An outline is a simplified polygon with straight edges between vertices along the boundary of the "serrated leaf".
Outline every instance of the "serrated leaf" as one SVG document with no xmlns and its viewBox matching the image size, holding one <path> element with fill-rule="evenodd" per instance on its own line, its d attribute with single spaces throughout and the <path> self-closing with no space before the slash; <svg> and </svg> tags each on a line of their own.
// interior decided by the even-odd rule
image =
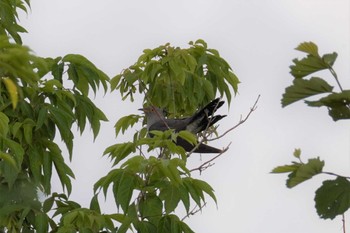
<svg viewBox="0 0 350 233">
<path fill-rule="evenodd" d="M 192 179 L 190 178 L 185 178 L 184 177 L 183 182 L 185 189 L 186 187 L 187 193 L 189 193 L 191 197 L 195 202 L 198 206 L 201 206 L 201 198 L 202 194 L 198 193 L 198 191 L 194 186 L 192 183 Z"/>
<path fill-rule="evenodd" d="M 316 191 L 315 200 L 315 206 L 318 214 L 321 218 L 326 219 L 334 219 L 336 216 L 341 215 L 347 211 L 350 207 L 350 183 L 347 178 L 342 177 L 338 177 L 334 180 L 328 180 L 324 181 L 321 187 Z"/>
<path fill-rule="evenodd" d="M 324 161 L 322 161 L 318 158 L 313 158 L 315 159 L 309 159 L 307 163 L 305 164 L 301 164 L 298 168 L 298 169 L 289 174 L 286 184 L 288 188 L 291 188 L 307 180 L 312 178 L 314 176 L 321 173 L 324 165 Z"/>
<path fill-rule="evenodd" d="M 333 66 L 338 55 L 336 52 L 334 52 L 330 54 L 326 54 L 322 56 L 323 61 L 329 65 L 331 67 Z"/>
<path fill-rule="evenodd" d="M 181 222 L 177 215 L 164 215 L 160 220 L 157 227 L 158 228 L 158 232 L 163 233 L 167 232 L 176 233 L 181 233 L 181 228 L 180 224 Z"/>
<path fill-rule="evenodd" d="M 329 85 L 326 81 L 320 78 L 314 77 L 308 80 L 306 79 L 294 79 L 293 84 L 293 85 L 286 88 L 281 101 L 282 105 L 282 107 L 284 107 L 295 102 L 311 96 L 319 94 L 332 92 L 333 88 L 333 87 Z"/>
<path fill-rule="evenodd" d="M 9 129 L 8 125 L 9 123 L 9 119 L 4 113 L 0 112 L 0 135 L 6 137 L 7 134 Z"/>
<path fill-rule="evenodd" d="M 109 79 L 107 75 L 96 67 L 93 63 L 83 56 L 78 54 L 69 54 L 63 57 L 62 61 L 69 63 L 69 68 L 74 68 L 73 72 L 72 80 L 78 88 L 86 97 L 88 93 L 88 87 L 85 85 L 90 85 L 96 94 L 96 86 L 99 86 L 100 82 L 103 86 L 105 91 L 107 90 L 107 82 Z"/>
<path fill-rule="evenodd" d="M 301 155 L 301 149 L 295 149 L 293 153 L 293 156 L 299 159 Z"/>
<path fill-rule="evenodd" d="M 132 142 L 128 142 L 124 143 L 121 143 L 113 145 L 109 147 L 104 151 L 104 155 L 109 154 L 112 159 L 114 159 L 114 161 L 113 166 L 114 166 L 120 162 L 122 160 L 132 153 L 136 151 L 136 145 Z"/>
<path fill-rule="evenodd" d="M 291 70 L 290 72 L 295 78 L 299 79 L 318 71 L 324 70 L 329 68 L 327 63 L 326 63 L 321 59 L 323 58 L 312 56 L 313 55 L 308 55 L 308 56 L 300 60 L 296 59 L 293 60 L 294 65 L 289 66 Z"/>
<path fill-rule="evenodd" d="M 309 106 L 316 107 L 326 106 L 328 108 L 329 114 L 333 119 L 335 121 L 342 119 L 349 119 L 350 117 L 350 90 L 345 90 L 340 93 L 333 93 L 316 101 L 305 101 Z"/>
<path fill-rule="evenodd" d="M 190 206 L 189 193 L 184 185 L 181 185 L 177 188 L 179 188 L 179 192 L 180 198 L 186 210 L 186 213 L 189 213 L 190 209 Z"/>
<path fill-rule="evenodd" d="M 168 214 L 175 210 L 180 200 L 180 192 L 179 188 L 171 183 L 167 183 L 169 184 L 165 187 L 160 189 L 159 197 L 163 202 L 164 200 L 164 205 L 166 213 L 167 214 Z"/>
<path fill-rule="evenodd" d="M 121 206 L 122 210 L 127 213 L 133 191 L 136 187 L 136 180 L 134 176 L 128 172 L 126 171 L 121 170 L 118 174 L 117 178 L 114 182 L 113 190 L 114 196 L 117 206 Z"/>
<path fill-rule="evenodd" d="M 115 132 L 117 137 L 120 132 L 121 131 L 123 135 L 124 133 L 128 128 L 133 126 L 134 124 L 138 122 L 141 117 L 141 116 L 133 114 L 130 115 L 126 116 L 125 116 L 119 119 L 115 125 Z"/>
<path fill-rule="evenodd" d="M 145 196 L 140 200 L 139 204 L 140 212 L 143 218 L 158 217 L 162 215 L 163 208 L 163 204 L 159 197 L 155 195 L 150 195 L 150 194 Z"/>
<path fill-rule="evenodd" d="M 46 145 L 49 151 L 49 155 L 51 158 L 56 170 L 63 188 L 66 188 L 69 195 L 71 193 L 72 187 L 70 177 L 74 179 L 74 175 L 72 171 L 64 161 L 61 151 L 56 143 L 48 141 L 46 141 L 45 145 Z"/>
<path fill-rule="evenodd" d="M 304 52 L 312 55 L 316 57 L 319 57 L 318 50 L 318 48 L 316 44 L 312 42 L 304 42 L 300 44 L 299 44 L 297 48 L 295 48 L 296 50 Z"/>
<path fill-rule="evenodd" d="M 206 182 L 198 179 L 193 179 L 193 185 L 195 185 L 197 189 L 199 189 L 203 191 L 209 195 L 215 202 L 217 205 L 217 200 L 215 195 L 214 192 L 213 188 Z"/>
<path fill-rule="evenodd" d="M 296 171 L 300 166 L 302 164 L 294 164 L 292 165 L 285 165 L 276 167 L 270 172 L 273 173 L 287 173 Z"/>
</svg>

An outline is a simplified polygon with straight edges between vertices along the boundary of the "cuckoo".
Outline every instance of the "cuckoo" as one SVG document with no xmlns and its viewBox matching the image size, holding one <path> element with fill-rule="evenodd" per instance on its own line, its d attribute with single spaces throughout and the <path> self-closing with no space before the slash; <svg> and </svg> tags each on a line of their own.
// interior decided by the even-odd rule
<svg viewBox="0 0 350 233">
<path fill-rule="evenodd" d="M 227 115 L 214 115 L 217 109 L 221 107 L 225 103 L 219 98 L 217 98 L 198 111 L 190 117 L 177 119 L 172 119 L 166 118 L 163 112 L 160 108 L 154 106 L 150 106 L 140 109 L 145 113 L 147 124 L 147 128 L 149 132 L 153 130 L 164 131 L 169 129 L 173 129 L 177 132 L 184 130 L 188 131 L 194 134 L 197 134 L 207 129 L 226 116 Z M 220 153 L 223 151 L 221 149 L 215 148 L 205 144 L 201 143 L 198 145 L 193 145 L 184 139 L 178 136 L 176 144 L 184 148 L 186 152 L 205 153 Z"/>
</svg>

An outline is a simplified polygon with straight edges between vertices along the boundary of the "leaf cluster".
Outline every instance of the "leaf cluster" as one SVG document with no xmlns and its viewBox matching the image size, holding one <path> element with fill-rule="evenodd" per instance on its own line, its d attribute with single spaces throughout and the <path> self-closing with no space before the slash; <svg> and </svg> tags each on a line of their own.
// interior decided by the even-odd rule
<svg viewBox="0 0 350 233">
<path fill-rule="evenodd" d="M 313 177 L 320 174 L 329 174 L 337 176 L 334 180 L 328 180 L 324 181 L 322 185 L 316 190 L 315 195 L 315 207 L 318 214 L 321 218 L 328 219 L 334 219 L 336 216 L 344 214 L 350 207 L 350 184 L 349 177 L 345 177 L 341 176 L 331 173 L 322 171 L 325 164 L 326 163 L 318 158 L 309 159 L 307 163 L 302 162 L 300 158 L 301 152 L 299 148 L 294 151 L 294 156 L 300 161 L 295 161 L 288 165 L 278 166 L 271 171 L 276 174 L 281 173 L 289 173 L 288 178 L 286 181 L 286 185 L 288 188 L 292 188 L 301 183 L 312 178 Z"/>
<path fill-rule="evenodd" d="M 218 92 L 221 96 L 225 95 L 229 104 L 232 98 L 231 91 L 231 87 L 236 94 L 239 81 L 229 65 L 220 55 L 217 50 L 208 48 L 206 43 L 202 40 L 198 40 L 195 42 L 190 42 L 190 47 L 185 49 L 171 46 L 168 44 L 152 49 L 146 49 L 135 64 L 126 69 L 120 74 L 116 75 L 111 81 L 111 88 L 119 90 L 124 100 L 129 97 L 133 101 L 133 97 L 136 92 L 144 94 L 144 105 L 154 105 L 167 110 L 175 116 L 188 115 L 215 98 Z"/>
<path fill-rule="evenodd" d="M 320 94 L 327 95 L 317 100 L 304 100 L 307 105 L 313 107 L 319 107 L 324 106 L 328 108 L 328 112 L 334 121 L 342 119 L 350 119 L 350 106 L 349 104 L 350 90 L 344 90 L 339 81 L 336 73 L 333 68 L 337 56 L 336 52 L 319 56 L 317 45 L 312 42 L 305 42 L 296 47 L 297 50 L 307 53 L 306 57 L 300 60 L 296 59 L 293 60 L 294 65 L 291 66 L 291 74 L 294 76 L 293 85 L 286 88 L 282 100 L 282 106 L 284 107 L 297 101 Z M 279 166 L 273 169 L 271 173 L 289 173 L 286 182 L 287 188 L 292 188 L 318 174 L 328 174 L 336 177 L 335 179 L 324 181 L 320 187 L 316 190 L 314 199 L 316 211 L 321 218 L 328 219 L 333 219 L 338 216 L 344 214 L 350 207 L 350 177 L 341 176 L 334 173 L 322 171 L 325 163 L 318 158 L 309 159 L 307 163 L 302 162 L 300 157 L 301 153 L 300 149 L 296 149 L 293 156 L 299 160 L 288 165 Z M 325 69 L 329 70 L 338 85 L 340 92 L 333 92 L 334 87 L 329 84 L 324 79 L 317 77 L 312 77 L 306 80 L 305 77 L 315 72 L 320 71 Z"/>
<path fill-rule="evenodd" d="M 21 44 L 22 44 L 22 41 L 20 36 L 19 33 L 22 33 L 27 32 L 24 28 L 17 23 L 18 19 L 18 9 L 22 10 L 27 13 L 28 8 L 30 7 L 30 1 L 28 0 L 3 0 L 1 1 L 0 2 L 0 35 L 6 35 L 12 38 L 16 43 Z"/>
<path fill-rule="evenodd" d="M 72 190 L 71 180 L 75 175 L 64 159 L 63 153 L 56 141 L 59 136 L 66 146 L 71 160 L 73 153 L 74 126 L 83 134 L 88 124 L 91 128 L 95 139 L 98 134 L 101 122 L 107 120 L 106 116 L 93 102 L 90 97 L 102 87 L 106 93 L 109 83 L 108 76 L 82 55 L 72 54 L 54 58 L 37 57 L 28 47 L 22 45 L 20 34 L 26 30 L 17 24 L 19 8 L 26 12 L 30 5 L 29 0 L 5 0 L 0 2 L 0 232 L 109 232 L 126 232 L 131 229 L 141 233 L 154 232 L 194 232 L 183 220 L 202 209 L 206 205 L 208 197 L 217 202 L 213 188 L 206 182 L 192 177 L 191 172 L 187 167 L 187 155 L 183 148 L 176 145 L 176 141 L 180 138 L 194 145 L 198 142 L 196 135 L 183 131 L 152 131 L 152 137 L 147 136 L 147 129 L 143 128 L 134 134 L 133 141 L 114 144 L 105 149 L 104 154 L 110 156 L 114 167 L 94 185 L 94 194 L 89 208 L 85 208 L 68 198 Z M 167 44 L 154 49 L 146 49 L 135 64 L 113 78 L 110 83 L 112 90 L 119 90 L 124 100 L 129 97 L 133 101 L 134 95 L 137 91 L 144 95 L 144 105 L 155 105 L 170 110 L 171 117 L 181 117 L 192 114 L 200 107 L 212 100 L 216 95 L 225 96 L 230 104 L 232 98 L 231 89 L 236 93 L 239 81 L 226 61 L 213 49 L 209 49 L 203 40 L 196 40 L 186 50 Z M 102 215 L 98 198 L 101 191 L 106 198 L 108 189 L 112 190 L 116 206 L 115 213 Z M 116 135 L 123 133 L 141 120 L 143 116 L 133 114 L 121 118 L 115 125 Z M 63 194 L 51 193 L 51 177 L 56 172 L 64 190 Z M 181 205 L 186 211 L 186 215 L 181 219 L 175 213 Z M 40 201 L 39 196 L 45 196 L 46 201 Z"/>
<path fill-rule="evenodd" d="M 343 90 L 336 73 L 333 68 L 337 55 L 335 52 L 322 55 L 319 54 L 317 45 L 312 42 L 304 42 L 299 45 L 296 50 L 307 53 L 307 56 L 301 59 L 293 59 L 294 64 L 290 66 L 291 71 L 290 72 L 294 78 L 293 85 L 286 88 L 281 101 L 283 107 L 284 107 L 298 101 L 318 95 L 324 95 L 317 100 L 305 100 L 306 104 L 311 107 L 327 107 L 329 115 L 331 116 L 334 121 L 345 119 L 350 119 L 350 90 Z M 305 77 L 307 77 L 314 73 L 323 70 L 329 70 L 339 88 L 340 92 L 334 92 L 334 86 L 330 85 L 325 79 L 318 77 L 312 77 L 308 79 Z"/>
<path fill-rule="evenodd" d="M 155 131 L 147 132 L 147 128 L 145 127 L 135 133 L 132 141 L 117 143 L 106 148 L 104 154 L 110 158 L 114 167 L 108 174 L 97 181 L 94 186 L 95 195 L 102 193 L 107 198 L 108 189 L 112 191 L 118 214 L 118 232 L 125 232 L 129 229 L 133 229 L 139 232 L 193 232 L 183 220 L 201 209 L 207 202 L 208 195 L 216 203 L 214 191 L 210 185 L 202 180 L 193 178 L 187 164 L 188 155 L 184 149 L 176 144 L 176 140 L 184 140 L 193 145 L 198 143 L 198 136 L 186 131 L 175 132 L 171 129 L 164 131 Z M 171 118 L 175 118 L 193 114 L 201 106 L 212 100 L 218 93 L 231 101 L 231 88 L 236 93 L 239 82 L 226 61 L 222 58 L 216 50 L 208 49 L 206 44 L 203 40 L 199 40 L 194 43 L 190 41 L 190 48 L 184 49 L 172 47 L 168 44 L 152 49 L 146 49 L 136 63 L 111 80 L 111 88 L 119 90 L 124 100 L 128 98 L 132 101 L 136 92 L 144 95 L 144 105 L 153 105 L 170 111 L 166 114 Z M 145 121 L 143 116 L 132 114 L 120 118 L 115 125 L 116 135 L 123 134 L 142 120 Z M 186 210 L 186 215 L 181 219 L 175 213 L 180 206 Z"/>
<path fill-rule="evenodd" d="M 101 85 L 107 92 L 108 77 L 85 57 L 75 54 L 70 54 L 63 57 L 51 58 L 44 58 L 34 55 L 29 48 L 20 44 L 16 35 L 12 33 L 9 25 L 4 22 L 4 8 L 1 7 L 0 42 L 0 184 L 1 193 L 0 209 L 4 212 L 0 213 L 0 229 L 5 228 L 10 232 L 47 232 L 47 227 L 52 221 L 48 215 L 42 212 L 42 207 L 37 197 L 38 189 L 46 195 L 51 194 L 51 180 L 53 172 L 57 173 L 63 188 L 70 194 L 72 189 L 71 178 L 75 178 L 73 172 L 64 160 L 62 151 L 55 141 L 59 135 L 67 147 L 71 159 L 73 148 L 73 134 L 72 129 L 75 124 L 82 134 L 88 122 L 91 127 L 95 138 L 98 134 L 101 122 L 107 120 L 106 116 L 93 102 L 89 96 L 91 89 L 95 94 Z M 20 8 L 21 1 L 1 1 L 1 5 L 16 2 Z M 13 36 L 11 40 L 3 30 Z"/>
<path fill-rule="evenodd" d="M 164 232 L 192 232 L 188 226 L 173 213 L 181 202 L 189 215 L 192 201 L 199 207 L 202 207 L 206 201 L 205 194 L 209 195 L 216 203 L 216 198 L 210 185 L 204 181 L 192 178 L 189 171 L 186 167 L 186 161 L 180 158 L 160 159 L 153 156 L 147 158 L 141 155 L 133 155 L 130 159 L 126 160 L 120 167 L 112 170 L 95 184 L 94 189 L 97 194 L 102 190 L 106 197 L 109 188 L 112 188 L 116 207 L 124 213 L 123 217 L 119 220 L 121 224 L 120 229 L 131 229 L 135 229 L 139 232 L 153 232 L 157 231 Z M 119 151 L 125 150 L 123 146 L 130 147 L 130 144 L 120 146 L 118 145 L 113 146 L 114 150 L 110 148 L 105 151 L 110 154 L 110 156 L 119 160 Z M 134 150 L 130 150 L 130 154 L 133 154 Z M 117 232 L 126 232 L 121 230 Z"/>
</svg>

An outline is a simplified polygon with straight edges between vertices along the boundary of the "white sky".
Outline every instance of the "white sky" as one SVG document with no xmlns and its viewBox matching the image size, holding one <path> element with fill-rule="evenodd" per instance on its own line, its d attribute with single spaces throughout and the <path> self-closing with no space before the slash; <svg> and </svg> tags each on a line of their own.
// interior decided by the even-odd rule
<svg viewBox="0 0 350 233">
<path fill-rule="evenodd" d="M 160 0 L 100 1 L 84 0 L 32 1 L 32 12 L 27 16 L 22 17 L 22 23 L 30 33 L 22 38 L 38 55 L 55 57 L 71 53 L 81 53 L 112 77 L 135 62 L 145 48 L 153 48 L 168 42 L 174 45 L 185 47 L 189 41 L 201 38 L 207 42 L 210 48 L 216 48 L 229 63 L 241 81 L 239 92 L 229 110 L 223 106 L 220 113 L 229 115 L 222 122 L 219 128 L 221 132 L 237 123 L 241 115 L 247 114 L 257 96 L 261 94 L 258 108 L 247 122 L 215 145 L 222 148 L 232 142 L 229 151 L 216 161 L 215 165 L 200 176 L 215 188 L 219 208 L 210 200 L 206 209 L 186 221 L 196 232 L 249 233 L 261 232 L 275 233 L 316 232 L 321 233 L 342 232 L 340 217 L 331 222 L 319 219 L 314 208 L 314 192 L 327 177 L 323 175 L 290 190 L 285 187 L 285 175 L 273 175 L 268 173 L 276 166 L 291 162 L 294 148 L 301 148 L 304 159 L 319 156 L 326 161 L 326 170 L 349 176 L 350 170 L 349 123 L 345 121 L 334 123 L 324 109 L 311 109 L 300 102 L 282 110 L 280 101 L 284 88 L 291 84 L 292 78 L 288 69 L 292 59 L 304 55 L 293 50 L 302 41 L 312 41 L 318 44 L 321 54 L 336 51 L 339 55 L 335 68 L 344 87 L 349 89 L 350 65 L 350 4 L 348 0 L 231 0 L 182 0 L 172 1 Z M 127 114 L 136 113 L 141 103 L 122 103 L 119 93 L 108 93 L 104 96 L 99 94 L 94 102 L 106 113 L 111 122 L 103 124 L 99 138 L 93 144 L 92 135 L 88 133 L 82 137 L 76 136 L 72 166 L 77 177 L 71 198 L 88 207 L 92 194 L 92 184 L 109 171 L 111 164 L 106 157 L 100 157 L 107 146 L 126 140 L 131 135 L 115 139 L 113 126 L 117 119 Z M 111 194 L 102 209 L 109 214 L 114 210 Z M 190 163 L 192 167 L 200 165 L 199 157 L 192 156 Z M 326 72 L 321 74 L 331 83 L 335 83 Z M 56 190 L 60 191 L 60 185 L 56 184 Z M 346 222 L 350 226 L 349 215 Z"/>
</svg>

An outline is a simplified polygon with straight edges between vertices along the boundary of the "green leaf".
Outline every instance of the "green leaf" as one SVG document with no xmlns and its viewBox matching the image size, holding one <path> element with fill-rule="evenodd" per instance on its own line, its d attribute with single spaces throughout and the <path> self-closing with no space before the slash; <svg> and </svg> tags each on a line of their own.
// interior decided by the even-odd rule
<svg viewBox="0 0 350 233">
<path fill-rule="evenodd" d="M 170 233 L 168 232 L 175 233 L 181 233 L 181 226 L 180 224 L 181 222 L 177 215 L 164 215 L 160 220 L 158 226 L 158 231 L 156 232 L 163 233 Z"/>
<path fill-rule="evenodd" d="M 74 117 L 72 113 L 66 109 L 64 109 L 52 106 L 48 106 L 48 107 L 50 114 L 49 116 L 51 120 L 55 123 L 60 132 L 60 134 L 62 139 L 65 143 L 71 158 L 72 155 L 73 139 L 74 137 L 71 131 L 71 127 L 74 120 Z"/>
<path fill-rule="evenodd" d="M 104 152 L 104 155 L 109 154 L 109 155 L 114 161 L 113 166 L 114 166 L 120 162 L 122 160 L 132 153 L 136 151 L 136 145 L 132 142 L 125 142 L 127 143 L 122 143 L 113 145 L 108 147 Z"/>
<path fill-rule="evenodd" d="M 180 131 L 178 134 L 178 136 L 184 139 L 188 142 L 192 144 L 193 145 L 194 145 L 198 144 L 197 137 L 195 135 L 188 131 Z"/>
<path fill-rule="evenodd" d="M 40 213 L 40 212 L 36 214 L 35 219 L 36 232 L 39 233 L 44 233 L 48 232 L 49 226 L 49 220 L 48 216 L 44 213 Z"/>
<path fill-rule="evenodd" d="M 99 204 L 98 199 L 98 195 L 94 195 L 92 199 L 91 200 L 90 205 L 90 209 L 95 211 L 99 213 L 101 213 L 100 205 Z"/>
<path fill-rule="evenodd" d="M 53 142 L 47 141 L 46 141 L 45 145 L 46 145 L 49 151 L 49 155 L 51 158 L 56 170 L 63 188 L 67 188 L 68 195 L 69 193 L 70 195 L 72 188 L 70 177 L 74 178 L 74 175 L 72 171 L 64 161 L 61 151 L 58 146 L 58 145 Z"/>
<path fill-rule="evenodd" d="M 294 79 L 293 84 L 293 85 L 286 88 L 282 98 L 282 107 L 284 107 L 290 104 L 308 97 L 319 94 L 332 92 L 333 88 L 333 87 L 328 84 L 327 82 L 320 78 L 314 77 L 312 77 L 312 78 L 308 80 L 304 79 Z"/>
<path fill-rule="evenodd" d="M 43 155 L 43 186 L 46 193 L 47 194 L 49 194 L 51 191 L 51 185 L 52 167 L 52 159 L 48 152 L 46 150 Z"/>
<path fill-rule="evenodd" d="M 184 233 L 195 233 L 186 223 L 182 222 L 180 222 L 181 228 L 183 232 Z"/>
<path fill-rule="evenodd" d="M 124 134 L 124 133 L 128 128 L 133 126 L 134 124 L 138 122 L 141 117 L 141 116 L 133 114 L 126 116 L 120 118 L 115 125 L 115 129 L 116 137 L 117 137 L 120 131 Z"/>
<path fill-rule="evenodd" d="M 189 193 L 184 185 L 181 185 L 178 187 L 180 198 L 185 208 L 187 213 L 189 213 L 190 209 L 190 206 Z"/>
<path fill-rule="evenodd" d="M 35 57 L 35 56 L 31 55 L 30 50 L 28 47 L 17 44 L 11 43 L 7 36 L 0 35 L 0 63 L 2 70 L 2 74 L 6 74 L 6 76 L 15 77 L 20 77 L 24 81 L 30 84 L 34 84 L 35 85 L 39 78 L 37 74 L 33 69 L 32 63 Z"/>
<path fill-rule="evenodd" d="M 336 52 L 334 52 L 330 54 L 326 54 L 322 56 L 323 61 L 331 67 L 333 66 L 337 57 L 338 56 Z"/>
<path fill-rule="evenodd" d="M 295 149 L 293 155 L 295 157 L 299 159 L 300 159 L 301 153 L 301 149 Z"/>
<path fill-rule="evenodd" d="M 11 153 L 13 153 L 13 155 L 16 161 L 18 168 L 20 168 L 22 164 L 24 155 L 24 150 L 21 144 L 18 143 L 14 141 L 7 138 L 4 138 L 3 140 L 5 145 L 9 148 Z"/>
<path fill-rule="evenodd" d="M 137 90 L 145 96 L 144 101 L 144 105 L 154 105 L 171 110 L 174 117 L 180 117 L 193 114 L 196 109 L 213 99 L 218 91 L 227 98 L 229 104 L 232 96 L 231 91 L 237 92 L 238 80 L 227 63 L 215 49 L 208 49 L 206 43 L 202 40 L 198 40 L 197 43 L 191 43 L 189 48 L 182 49 L 177 47 L 173 47 L 167 44 L 154 49 L 145 50 L 136 63 L 111 80 L 112 88 L 118 89 L 124 99 L 130 97 L 133 101 L 133 95 Z"/>
<path fill-rule="evenodd" d="M 193 179 L 193 184 L 196 188 L 201 190 L 208 194 L 215 202 L 217 205 L 217 200 L 215 195 L 214 192 L 213 188 L 206 182 L 198 179 Z"/>
<path fill-rule="evenodd" d="M 318 50 L 318 48 L 316 44 L 312 42 L 304 42 L 300 44 L 299 44 L 297 48 L 296 49 L 296 50 L 310 54 L 316 57 L 319 57 Z"/>
<path fill-rule="evenodd" d="M 318 71 L 324 70 L 329 68 L 328 64 L 324 62 L 322 58 L 313 56 L 314 55 L 309 54 L 308 56 L 300 60 L 296 59 L 293 60 L 294 65 L 289 66 L 291 70 L 290 72 L 295 78 L 299 79 Z"/>
<path fill-rule="evenodd" d="M 8 125 L 9 123 L 9 119 L 4 113 L 0 112 L 0 135 L 6 137 L 9 129 Z"/>
<path fill-rule="evenodd" d="M 334 180 L 328 180 L 324 181 L 321 187 L 316 191 L 315 200 L 315 206 L 318 214 L 321 218 L 326 219 L 334 219 L 336 216 L 344 214 L 350 207 L 350 182 L 346 178 L 342 177 L 338 177 Z"/>
<path fill-rule="evenodd" d="M 191 178 L 184 178 L 183 180 L 184 188 L 185 186 L 188 193 L 189 193 L 191 197 L 195 202 L 198 205 L 196 206 L 201 206 L 201 199 L 202 193 L 201 195 L 200 190 L 196 189 L 193 184 Z"/>
<path fill-rule="evenodd" d="M 28 118 L 23 121 L 23 126 L 24 136 L 26 143 L 31 144 L 32 144 L 33 129 L 36 125 L 34 121 L 32 119 Z"/>
<path fill-rule="evenodd" d="M 19 168 L 15 160 L 10 154 L 2 152 L 1 150 L 0 152 L 0 160 L 1 158 L 0 162 L 5 162 L 9 165 L 12 166 L 13 170 L 17 170 L 18 172 Z"/>
<path fill-rule="evenodd" d="M 69 54 L 64 56 L 62 60 L 64 62 L 69 63 L 69 67 L 68 72 L 70 78 L 74 83 L 79 90 L 86 96 L 88 95 L 88 84 L 93 89 L 96 94 L 96 86 L 98 87 L 101 83 L 103 86 L 105 91 L 107 91 L 107 82 L 109 79 L 107 75 L 96 67 L 93 63 L 83 56 L 78 54 Z"/>
<path fill-rule="evenodd" d="M 44 201 L 43 205 L 43 209 L 44 213 L 45 213 L 49 212 L 52 208 L 54 201 L 55 200 L 53 196 L 48 198 Z"/>
<path fill-rule="evenodd" d="M 9 78 L 5 77 L 6 78 L 2 78 L 3 81 L 9 94 L 13 108 L 14 110 L 17 106 L 18 102 L 18 92 L 16 84 Z"/>
<path fill-rule="evenodd" d="M 159 218 L 162 214 L 163 206 L 162 201 L 160 200 L 158 196 L 150 194 L 144 196 L 143 197 L 140 201 L 139 204 L 140 211 L 142 218 L 146 218 L 151 219 L 149 218 L 155 217 Z"/>
<path fill-rule="evenodd" d="M 180 191 L 178 186 L 171 184 L 173 183 L 168 183 L 166 186 L 166 187 L 160 189 L 159 197 L 163 202 L 164 200 L 164 205 L 166 213 L 167 214 L 168 214 L 175 210 L 180 200 Z"/>
<path fill-rule="evenodd" d="M 333 119 L 335 121 L 342 119 L 350 119 L 350 90 L 345 90 L 340 93 L 333 93 L 316 101 L 306 101 L 306 102 L 309 106 L 316 107 L 325 106 L 328 108 L 329 114 Z"/>
<path fill-rule="evenodd" d="M 318 158 L 312 158 L 314 159 L 309 159 L 307 163 L 306 164 L 302 164 L 294 171 L 289 174 L 286 184 L 288 188 L 291 188 L 307 180 L 312 178 L 314 176 L 321 173 L 324 165 L 324 161 L 322 161 Z"/>
<path fill-rule="evenodd" d="M 299 162 L 298 164 L 288 165 L 279 166 L 275 168 L 270 172 L 272 173 L 288 173 L 296 171 L 300 166 L 301 165 Z"/>
<path fill-rule="evenodd" d="M 121 206 L 122 210 L 127 213 L 133 191 L 136 187 L 136 180 L 133 174 L 130 174 L 130 173 L 126 171 L 120 170 L 120 171 L 117 175 L 116 179 L 114 182 L 113 191 L 115 200 L 118 207 Z"/>
</svg>

